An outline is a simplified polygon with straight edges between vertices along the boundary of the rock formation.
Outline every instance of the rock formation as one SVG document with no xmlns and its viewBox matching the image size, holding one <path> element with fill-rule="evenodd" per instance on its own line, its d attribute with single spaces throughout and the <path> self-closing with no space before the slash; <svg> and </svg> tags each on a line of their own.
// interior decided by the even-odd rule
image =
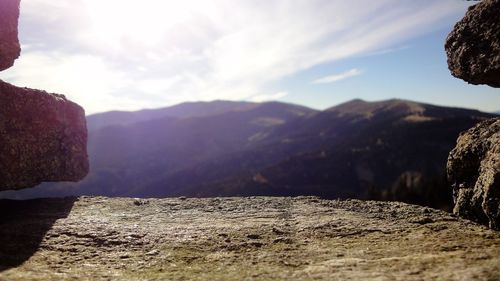
<svg viewBox="0 0 500 281">
<path fill-rule="evenodd" d="M 20 46 L 17 35 L 19 11 L 19 6 L 20 0 L 0 0 L 0 71 L 8 68 L 12 66 L 14 62 L 14 60 L 18 58 L 20 54 Z"/>
<path fill-rule="evenodd" d="M 16 87 L 0 80 L 0 189 L 16 189 L 33 186 L 45 181 L 68 181 L 82 179 L 88 172 L 88 165 L 86 149 L 87 138 L 84 111 L 79 105 L 67 100 L 63 95 L 50 94 L 43 91 Z"/>
<path fill-rule="evenodd" d="M 0 225 L 0 280 L 425 280 L 500 280 L 500 233 L 442 211 L 404 203 L 349 200 L 323 200 L 312 197 L 282 198 L 278 197 L 226 198 L 194 199 L 190 198 L 148 199 L 87 197 L 18 201 L 0 200 L 0 211 L 3 215 Z"/>
<path fill-rule="evenodd" d="M 482 122 L 464 133 L 458 138 L 457 145 L 451 152 L 448 159 L 447 171 L 449 180 L 452 185 L 454 194 L 454 213 L 463 217 L 482 223 L 487 224 L 494 229 L 500 230 L 500 118 L 494 118 Z"/>
<path fill-rule="evenodd" d="M 89 171 L 86 147 L 87 139 L 86 123 L 83 109 L 75 103 L 68 101 L 63 95 L 51 94 L 43 91 L 16 87 L 0 80 L 0 190 L 25 188 L 34 186 L 44 181 L 76 181 L 82 179 Z M 19 13 L 19 0 L 0 0 L 0 71 L 13 65 L 13 61 L 19 56 L 20 50 L 17 34 L 17 24 Z"/>
<path fill-rule="evenodd" d="M 458 22 L 446 40 L 445 47 L 448 58 L 448 66 L 453 76 L 460 78 L 472 84 L 485 84 L 495 87 L 500 87 L 500 0 L 485 0 L 477 4 L 470 7 L 463 19 Z"/>
<path fill-rule="evenodd" d="M 464 133 L 458 138 L 456 146 L 449 155 L 447 166 L 448 181 L 452 184 L 454 194 L 454 213 L 461 216 L 481 223 L 488 224 L 491 228 L 500 230 L 500 118 L 495 118 L 483 122 Z M 453 75 L 472 84 L 485 84 L 495 87 L 500 87 L 500 0 L 485 0 L 480 3 L 470 7 L 463 19 L 456 24 L 454 30 L 449 34 L 445 46 L 448 57 L 448 65 Z"/>
</svg>

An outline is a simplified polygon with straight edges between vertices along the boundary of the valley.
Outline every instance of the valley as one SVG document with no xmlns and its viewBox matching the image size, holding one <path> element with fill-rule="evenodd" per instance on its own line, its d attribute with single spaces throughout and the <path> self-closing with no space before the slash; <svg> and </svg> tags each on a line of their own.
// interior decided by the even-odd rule
<svg viewBox="0 0 500 281">
<path fill-rule="evenodd" d="M 444 172 L 447 156 L 460 132 L 493 115 L 473 110 L 443 107 L 396 99 L 377 102 L 368 102 L 358 99 L 320 111 L 300 106 L 277 102 L 259 103 L 223 101 L 188 103 L 161 109 L 132 112 L 111 112 L 88 116 L 90 174 L 80 183 L 46 183 L 34 188 L 13 192 L 1 192 L 0 197 L 17 198 L 50 197 L 84 195 L 122 197 L 167 197 L 178 196 L 201 197 L 226 196 L 288 196 L 311 195 L 327 198 L 353 198 L 402 201 L 450 210 L 451 192 L 447 185 Z"/>
</svg>

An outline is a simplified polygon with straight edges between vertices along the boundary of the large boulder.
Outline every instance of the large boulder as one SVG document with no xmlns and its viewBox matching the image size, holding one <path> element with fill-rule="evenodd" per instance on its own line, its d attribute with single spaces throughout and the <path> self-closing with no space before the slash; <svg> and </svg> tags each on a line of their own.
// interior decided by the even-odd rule
<svg viewBox="0 0 500 281">
<path fill-rule="evenodd" d="M 457 145 L 450 153 L 448 160 L 447 169 L 448 179 L 453 188 L 454 198 L 454 213 L 458 215 L 481 223 L 488 224 L 492 229 L 500 230 L 500 118 L 494 118 L 482 122 L 465 132 L 461 134 L 457 141 Z"/>
<path fill-rule="evenodd" d="M 0 71 L 8 68 L 12 66 L 14 62 L 14 60 L 18 58 L 20 54 L 20 45 L 18 39 L 18 26 L 19 8 L 20 0 L 0 0 Z"/>
<path fill-rule="evenodd" d="M 445 47 L 448 58 L 448 66 L 453 76 L 460 78 L 472 84 L 485 84 L 495 87 L 500 87 L 500 0 L 485 0 L 477 4 L 470 7 L 463 19 L 456 24 L 453 31 L 448 36 L 446 40 Z"/>
<path fill-rule="evenodd" d="M 81 179 L 87 174 L 89 169 L 86 149 L 87 137 L 86 123 L 83 109 L 78 105 L 66 99 L 63 95 L 51 94 L 43 91 L 16 87 L 0 80 L 0 190 L 25 188 L 34 186 L 44 181 L 76 181 Z"/>
</svg>

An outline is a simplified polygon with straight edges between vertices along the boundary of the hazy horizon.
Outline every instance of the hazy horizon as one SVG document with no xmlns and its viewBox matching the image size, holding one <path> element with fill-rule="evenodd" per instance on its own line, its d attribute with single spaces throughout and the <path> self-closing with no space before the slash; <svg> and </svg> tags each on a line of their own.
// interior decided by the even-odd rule
<svg viewBox="0 0 500 281">
<path fill-rule="evenodd" d="M 288 102 L 283 100 L 273 100 L 263 101 L 255 102 L 257 101 L 239 100 L 227 100 L 219 99 L 209 100 L 187 101 L 165 106 L 154 107 L 148 108 L 144 108 L 133 110 L 115 110 L 113 109 L 106 111 L 91 113 L 86 113 L 87 118 L 89 116 L 101 114 L 109 112 L 139 112 L 145 110 L 158 110 L 177 106 L 188 103 L 203 103 L 226 102 L 233 102 L 237 103 L 239 102 L 256 103 L 261 103 L 276 102 L 288 104 L 293 105 L 302 106 L 313 110 L 322 111 L 327 109 L 333 107 L 352 101 L 357 100 L 361 100 L 370 103 L 375 102 L 379 102 L 391 100 L 400 100 L 419 103 L 426 104 L 443 107 L 460 108 L 464 109 L 477 110 L 487 113 L 500 114 L 500 111 L 484 111 L 476 108 L 466 107 L 467 106 L 462 107 L 431 103 L 423 101 L 404 99 L 399 98 L 395 97 L 385 99 L 369 100 L 353 97 L 352 99 L 329 105 L 325 104 L 322 108 L 308 106 L 306 105 L 292 102 Z"/>
<path fill-rule="evenodd" d="M 445 106 L 469 108 L 492 112 L 500 110 L 500 96 L 497 89 L 469 84 L 451 76 L 447 68 L 444 40 L 456 22 L 474 2 L 449 0 L 435 1 L 305 1 L 301 2 L 279 1 L 268 2 L 215 0 L 199 2 L 190 0 L 185 2 L 153 0 L 138 1 L 56 0 L 22 1 L 19 28 L 22 55 L 12 68 L 1 73 L 0 78 L 19 86 L 41 89 L 64 95 L 83 106 L 88 114 L 117 110 L 131 111 L 149 108 L 161 108 L 189 101 L 231 100 L 236 101 L 267 101 L 276 100 L 321 109 L 356 98 L 370 101 L 397 98 Z"/>
</svg>

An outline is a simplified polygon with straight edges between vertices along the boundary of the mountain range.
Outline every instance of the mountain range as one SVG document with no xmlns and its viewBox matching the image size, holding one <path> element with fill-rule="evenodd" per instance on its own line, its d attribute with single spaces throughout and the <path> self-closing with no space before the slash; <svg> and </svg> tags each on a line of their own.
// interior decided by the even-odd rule
<svg viewBox="0 0 500 281">
<path fill-rule="evenodd" d="M 108 112 L 87 116 L 87 125 L 89 132 L 88 148 L 91 167 L 90 175 L 79 183 L 47 183 L 33 189 L 0 193 L 0 197 L 20 198 L 77 195 L 90 195 L 146 197 L 195 196 L 314 195 L 330 198 L 359 198 L 397 200 L 444 208 L 451 204 L 451 191 L 446 185 L 445 168 L 448 153 L 454 146 L 459 133 L 471 127 L 478 121 L 495 116 L 474 110 L 444 107 L 397 99 L 369 103 L 358 99 L 320 111 L 301 106 L 276 102 L 259 103 L 220 101 L 187 103 L 160 109 L 131 112 Z"/>
</svg>

